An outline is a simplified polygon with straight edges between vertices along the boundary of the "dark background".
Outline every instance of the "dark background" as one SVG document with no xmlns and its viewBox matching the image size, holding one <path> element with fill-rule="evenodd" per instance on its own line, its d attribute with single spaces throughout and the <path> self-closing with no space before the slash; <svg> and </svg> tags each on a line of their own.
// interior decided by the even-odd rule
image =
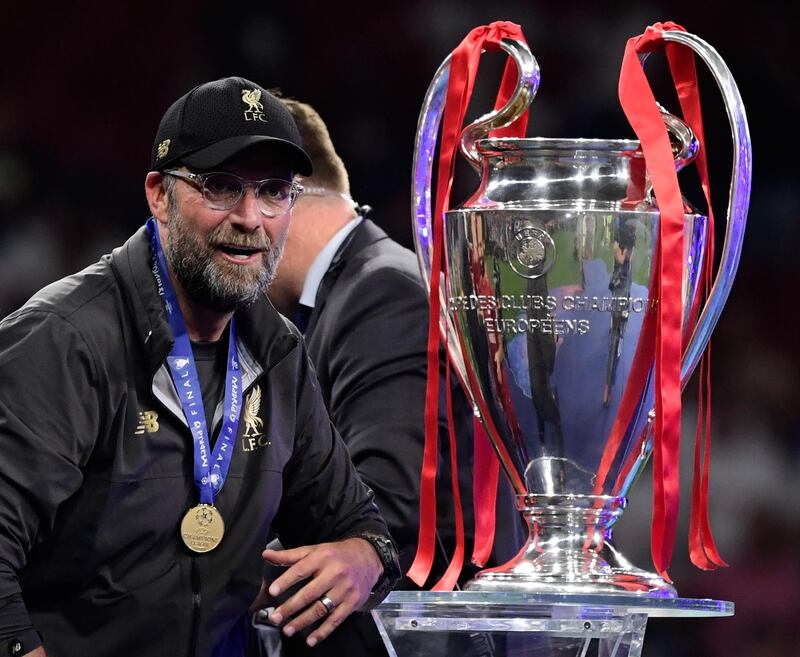
<svg viewBox="0 0 800 657">
<path fill-rule="evenodd" d="M 142 186 L 158 121 L 170 103 L 197 83 L 228 75 L 242 75 L 313 104 L 323 116 L 349 169 L 355 199 L 375 206 L 375 220 L 397 239 L 410 247 L 410 169 L 416 121 L 422 97 L 438 65 L 471 28 L 500 18 L 520 23 L 542 68 L 542 87 L 532 107 L 530 136 L 615 138 L 632 137 L 616 99 L 616 83 L 625 41 L 657 20 L 674 20 L 713 44 L 733 71 L 747 108 L 754 151 L 753 195 L 739 276 L 714 338 L 714 453 L 712 473 L 712 521 L 720 549 L 732 568 L 706 574 L 689 567 L 684 538 L 679 541 L 672 573 L 681 596 L 735 600 L 738 612 L 732 620 L 651 620 L 643 655 L 768 656 L 796 654 L 796 620 L 800 614 L 800 571 L 797 550 L 800 521 L 797 312 L 798 195 L 795 191 L 799 98 L 797 27 L 782 3 L 755 2 L 747 5 L 679 0 L 628 3 L 544 2 L 432 2 L 245 3 L 197 1 L 190 3 L 65 3 L 57 5 L 2 3 L 0 58 L 0 318 L 21 304 L 40 286 L 87 265 L 126 239 L 148 216 Z M 724 220 L 731 160 L 728 124 L 712 79 L 701 74 L 714 206 L 720 223 Z M 634 488 L 631 507 L 620 524 L 618 543 L 636 564 L 649 567 L 649 473 Z M 485 56 L 472 116 L 488 111 L 502 61 Z M 648 65 L 657 88 L 663 89 L 664 60 L 655 56 Z M 683 441 L 691 449 L 692 388 L 685 395 L 687 422 Z M 687 180 L 688 196 L 701 206 L 693 179 Z M 467 173 L 458 183 L 464 193 L 475 185 Z M 678 111 L 672 97 L 659 94 L 671 110 Z"/>
</svg>

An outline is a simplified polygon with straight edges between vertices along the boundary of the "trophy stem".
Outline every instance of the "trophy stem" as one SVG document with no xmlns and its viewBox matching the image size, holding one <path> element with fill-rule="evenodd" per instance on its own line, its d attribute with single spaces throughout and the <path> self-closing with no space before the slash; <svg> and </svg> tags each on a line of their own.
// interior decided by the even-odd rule
<svg viewBox="0 0 800 657">
<path fill-rule="evenodd" d="M 516 557 L 502 566 L 481 571 L 465 586 L 466 590 L 500 592 L 499 591 L 598 594 L 639 594 L 660 597 L 676 597 L 676 590 L 658 575 L 635 567 L 613 545 L 611 526 L 620 516 L 626 505 L 626 497 L 579 495 L 551 495 L 543 496 L 529 494 L 517 497 L 517 507 L 523 514 L 529 528 L 529 539 Z"/>
</svg>

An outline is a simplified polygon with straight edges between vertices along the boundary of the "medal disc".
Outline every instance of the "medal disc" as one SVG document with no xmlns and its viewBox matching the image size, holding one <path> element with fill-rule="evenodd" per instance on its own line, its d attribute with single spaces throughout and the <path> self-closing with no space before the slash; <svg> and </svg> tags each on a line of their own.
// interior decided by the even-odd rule
<svg viewBox="0 0 800 657">
<path fill-rule="evenodd" d="M 203 553 L 208 552 L 216 548 L 222 540 L 225 528 L 223 519 L 216 507 L 206 504 L 200 504 L 189 509 L 182 519 L 180 530 L 182 540 L 187 547 L 194 552 Z"/>
</svg>

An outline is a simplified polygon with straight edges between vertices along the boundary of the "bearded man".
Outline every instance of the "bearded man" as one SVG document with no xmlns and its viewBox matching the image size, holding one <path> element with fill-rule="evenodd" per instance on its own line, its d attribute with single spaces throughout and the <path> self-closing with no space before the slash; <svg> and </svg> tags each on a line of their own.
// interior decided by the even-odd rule
<svg viewBox="0 0 800 657">
<path fill-rule="evenodd" d="M 299 583 L 299 591 L 276 606 L 270 617 L 288 636 L 310 627 L 309 646 L 322 640 L 355 609 L 386 594 L 399 574 L 394 546 L 367 487 L 359 480 L 329 419 L 298 331 L 272 308 L 264 295 L 281 254 L 295 200 L 302 190 L 294 177 L 311 174 L 311 164 L 288 110 L 262 87 L 240 77 L 199 85 L 174 103 L 164 115 L 156 137 L 144 189 L 153 217 L 123 245 L 88 269 L 48 286 L 0 324 L 0 647 L 10 655 L 233 656 L 248 653 L 250 614 Z M 261 582 L 263 559 L 288 567 L 274 582 Z M 278 534 L 286 551 L 264 551 L 268 535 Z"/>
</svg>

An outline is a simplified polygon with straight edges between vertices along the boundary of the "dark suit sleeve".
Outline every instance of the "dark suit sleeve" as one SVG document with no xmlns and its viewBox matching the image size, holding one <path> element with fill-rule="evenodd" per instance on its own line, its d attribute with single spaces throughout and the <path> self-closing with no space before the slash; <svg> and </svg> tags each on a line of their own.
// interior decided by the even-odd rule
<svg viewBox="0 0 800 657">
<path fill-rule="evenodd" d="M 27 652 L 38 646 L 41 641 L 32 626 L 23 599 L 20 579 L 30 551 L 38 543 L 45 540 L 52 529 L 58 506 L 78 489 L 82 481 L 81 466 L 85 464 L 98 432 L 98 382 L 95 364 L 87 344 L 69 322 L 51 313 L 26 311 L 9 317 L 0 326 L 0 651 L 6 653 L 6 646 L 19 641 Z"/>
<path fill-rule="evenodd" d="M 336 282 L 337 296 L 344 290 L 344 299 L 337 299 L 334 317 L 330 304 L 324 311 L 329 317 L 315 329 L 330 332 L 324 339 L 330 350 L 324 358 L 325 375 L 330 384 L 329 408 L 333 422 L 340 431 L 360 476 L 375 492 L 376 501 L 399 547 L 404 568 L 408 566 L 415 553 L 418 531 L 420 475 L 424 442 L 424 412 L 425 400 L 428 304 L 421 281 L 406 266 L 394 266 L 391 258 L 380 256 L 366 262 L 355 280 L 343 277 Z"/>
</svg>

